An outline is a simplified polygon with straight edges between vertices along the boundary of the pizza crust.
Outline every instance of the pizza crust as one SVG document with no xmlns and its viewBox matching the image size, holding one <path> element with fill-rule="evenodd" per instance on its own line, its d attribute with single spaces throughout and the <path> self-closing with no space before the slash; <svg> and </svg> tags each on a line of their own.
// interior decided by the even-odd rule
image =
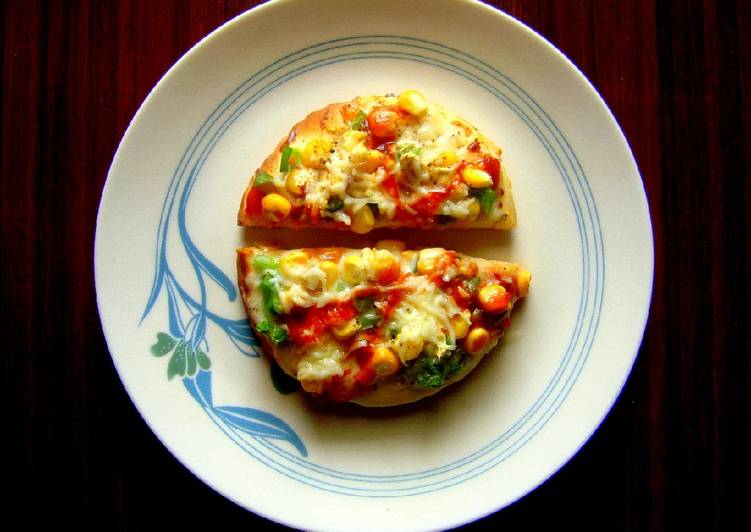
<svg viewBox="0 0 751 532">
<path fill-rule="evenodd" d="M 421 389 L 414 388 L 398 380 L 381 383 L 367 395 L 355 398 L 351 402 L 367 407 L 385 407 L 396 406 L 411 403 L 435 395 L 445 388 L 455 384 L 469 375 L 487 353 L 491 352 L 497 345 L 497 340 L 486 352 L 471 357 L 460 373 L 446 380 L 442 386 L 433 388 Z"/>
</svg>

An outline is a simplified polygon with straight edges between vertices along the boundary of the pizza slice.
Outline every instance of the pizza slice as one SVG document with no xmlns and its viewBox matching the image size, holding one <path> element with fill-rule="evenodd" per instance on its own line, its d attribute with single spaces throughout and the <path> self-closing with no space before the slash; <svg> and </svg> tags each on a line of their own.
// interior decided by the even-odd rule
<svg viewBox="0 0 751 532">
<path fill-rule="evenodd" d="M 531 274 L 517 264 L 475 258 L 440 248 L 428 248 L 417 251 L 405 250 L 402 242 L 390 240 L 365 249 L 328 248 L 284 250 L 268 247 L 239 248 L 237 257 L 239 286 L 251 323 L 267 351 L 287 374 L 300 381 L 304 390 L 326 400 L 337 402 L 352 401 L 368 406 L 387 406 L 411 402 L 433 394 L 467 375 L 498 342 L 510 324 L 510 314 L 517 300 L 527 295 Z"/>
<path fill-rule="evenodd" d="M 417 91 L 409 90 L 398 95 L 358 97 L 350 102 L 333 104 L 312 113 L 294 127 L 255 173 L 242 198 L 238 219 L 239 225 L 275 227 L 326 227 L 365 233 L 379 227 L 458 228 L 485 228 L 510 229 L 516 226 L 516 213 L 509 180 L 501 161 L 501 150 L 469 123 L 440 106 L 430 103 Z"/>
</svg>

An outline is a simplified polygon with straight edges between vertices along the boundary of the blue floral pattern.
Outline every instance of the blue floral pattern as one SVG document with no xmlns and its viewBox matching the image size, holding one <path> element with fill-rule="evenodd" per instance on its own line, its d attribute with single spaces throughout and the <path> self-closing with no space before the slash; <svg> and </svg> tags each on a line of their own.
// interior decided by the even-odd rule
<svg viewBox="0 0 751 532">
<path fill-rule="evenodd" d="M 250 357 L 259 357 L 259 342 L 246 319 L 229 319 L 209 310 L 207 282 L 212 281 L 222 289 L 230 302 L 237 300 L 237 290 L 233 282 L 199 250 L 190 235 L 186 222 L 186 207 L 198 172 L 191 172 L 186 178 L 184 172 L 175 172 L 164 201 L 157 234 L 156 257 L 156 268 L 151 290 L 141 321 L 151 312 L 162 293 L 166 293 L 169 333 L 159 331 L 156 343 L 151 346 L 151 353 L 158 358 L 171 354 L 167 366 L 167 379 L 179 376 L 188 392 L 214 419 L 249 437 L 264 440 L 281 440 L 291 445 L 303 456 L 307 456 L 307 449 L 295 431 L 280 418 L 262 410 L 237 406 L 214 406 L 211 390 L 211 361 L 208 354 L 210 350 L 207 334 L 207 323 L 212 322 L 220 328 L 243 354 Z M 176 221 L 181 248 L 191 265 L 199 290 L 199 297 L 194 297 L 175 276 L 168 260 L 168 238 L 172 221 Z"/>
</svg>

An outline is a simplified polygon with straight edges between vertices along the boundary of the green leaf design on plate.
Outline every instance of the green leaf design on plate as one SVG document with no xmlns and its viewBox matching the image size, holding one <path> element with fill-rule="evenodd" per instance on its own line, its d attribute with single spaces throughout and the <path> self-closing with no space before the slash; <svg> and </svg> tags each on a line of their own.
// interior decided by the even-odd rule
<svg viewBox="0 0 751 532">
<path fill-rule="evenodd" d="M 157 335 L 157 343 L 151 346 L 150 350 L 153 355 L 157 357 L 161 357 L 169 353 L 174 348 L 177 343 L 177 341 L 169 335 L 163 332 L 159 332 Z"/>
<path fill-rule="evenodd" d="M 187 360 L 187 375 L 191 377 L 195 375 L 197 370 L 197 365 L 196 354 L 190 347 L 186 348 Z"/>
<path fill-rule="evenodd" d="M 200 368 L 205 371 L 209 369 L 211 365 L 211 362 L 208 356 L 202 350 L 198 349 L 196 352 L 197 361 Z"/>
<path fill-rule="evenodd" d="M 168 379 L 171 380 L 176 375 L 185 376 L 186 368 L 186 347 L 183 341 L 180 341 L 170 359 L 167 370 Z"/>
</svg>

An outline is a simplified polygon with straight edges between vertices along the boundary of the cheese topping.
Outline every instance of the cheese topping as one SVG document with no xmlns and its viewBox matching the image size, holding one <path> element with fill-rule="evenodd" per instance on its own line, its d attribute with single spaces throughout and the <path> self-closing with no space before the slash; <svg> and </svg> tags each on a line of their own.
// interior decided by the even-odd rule
<svg viewBox="0 0 751 532">
<path fill-rule="evenodd" d="M 391 326 L 399 331 L 392 343 L 403 363 L 413 359 L 426 349 L 433 356 L 440 358 L 447 351 L 455 349 L 455 336 L 449 319 L 453 316 L 461 316 L 461 311 L 452 299 L 450 298 L 425 276 L 415 276 L 409 278 L 405 284 L 411 289 L 400 305 L 396 307 Z"/>
<path fill-rule="evenodd" d="M 284 251 L 262 250 L 255 254 L 245 280 L 252 298 L 250 304 L 258 330 L 278 347 L 277 357 L 286 360 L 283 367 L 297 377 L 308 391 L 321 394 L 325 390 L 340 394 L 361 393 L 378 379 L 397 374 L 417 387 L 437 386 L 462 368 L 467 356 L 481 355 L 490 350 L 502 334 L 508 314 L 519 295 L 527 292 L 530 275 L 516 265 L 480 261 L 438 247 L 409 252 L 399 241 L 382 241 L 377 248 L 349 249 L 330 248 Z"/>
<path fill-rule="evenodd" d="M 330 340 L 315 345 L 306 352 L 297 366 L 297 376 L 298 380 L 324 380 L 331 377 L 344 375 L 344 368 L 342 362 L 344 357 L 344 353 L 338 344 Z"/>
<path fill-rule="evenodd" d="M 258 214 L 273 222 L 279 222 L 287 217 L 313 223 L 325 219 L 359 233 L 365 233 L 376 227 L 414 223 L 466 223 L 481 221 L 488 227 L 504 218 L 503 198 L 504 193 L 499 151 L 466 122 L 440 107 L 426 102 L 423 96 L 415 91 L 406 91 L 398 98 L 392 96 L 357 98 L 342 108 L 340 126 L 323 131 L 319 137 L 295 136 L 284 149 L 278 173 L 265 177 L 257 175 L 254 184 L 265 194 L 277 194 L 282 197 L 261 205 Z"/>
</svg>

